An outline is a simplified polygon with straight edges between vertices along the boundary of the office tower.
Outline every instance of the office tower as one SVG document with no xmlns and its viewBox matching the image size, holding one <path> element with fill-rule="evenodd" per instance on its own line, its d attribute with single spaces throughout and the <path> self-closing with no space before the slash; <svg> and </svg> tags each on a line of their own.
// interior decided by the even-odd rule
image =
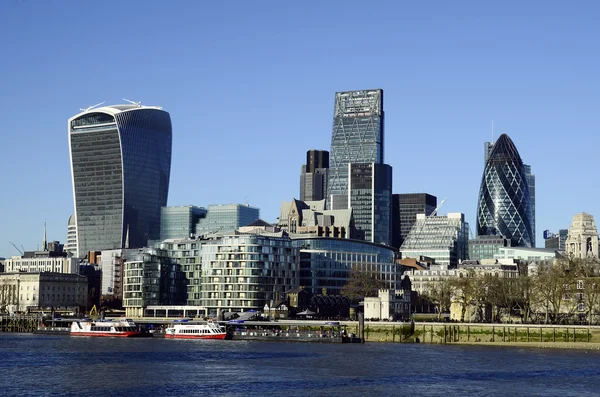
<svg viewBox="0 0 600 397">
<path fill-rule="evenodd" d="M 478 261 L 488 259 L 494 259 L 495 255 L 499 253 L 501 248 L 510 247 L 511 241 L 501 236 L 488 235 L 490 236 L 478 236 L 474 239 L 469 239 L 469 260 Z"/>
<path fill-rule="evenodd" d="M 418 214 L 424 214 L 428 216 L 434 211 L 437 206 L 437 197 L 426 193 L 410 193 L 406 194 L 393 194 L 392 199 L 392 246 L 399 249 L 410 231 L 416 220 Z"/>
<path fill-rule="evenodd" d="M 531 165 L 524 164 L 525 171 L 530 197 L 530 202 L 532 211 L 532 215 L 531 220 L 533 233 L 532 236 L 532 247 L 536 247 L 536 214 L 535 210 L 536 206 L 535 201 L 535 175 L 531 171 Z"/>
<path fill-rule="evenodd" d="M 356 236 L 352 238 L 368 241 L 380 244 L 391 245 L 392 179 L 392 167 L 386 164 L 370 163 L 349 163 L 348 168 L 349 181 L 348 192 L 348 207 L 352 209 Z"/>
<path fill-rule="evenodd" d="M 318 201 L 324 199 L 327 191 L 327 182 L 329 166 L 329 151 L 313 150 L 308 150 L 307 155 L 306 164 L 302 166 L 300 180 L 300 201 Z"/>
<path fill-rule="evenodd" d="M 252 207 L 247 204 L 228 204 L 224 205 L 209 205 L 207 208 L 207 213 L 205 217 L 200 219 L 196 227 L 196 235 L 204 235 L 221 232 L 232 232 L 240 227 L 245 226 L 259 219 L 260 210 L 256 207 Z"/>
<path fill-rule="evenodd" d="M 565 243 L 566 253 L 573 258 L 599 258 L 599 238 L 593 215 L 584 212 L 574 216 L 568 231 L 568 235 Z"/>
<path fill-rule="evenodd" d="M 530 165 L 524 164 L 526 178 L 529 190 L 530 198 L 530 202 L 532 210 L 532 217 L 531 219 L 533 232 L 532 237 L 532 247 L 535 247 L 536 243 L 536 232 L 535 221 L 536 217 L 535 208 L 535 175 L 532 173 Z M 494 146 L 494 142 L 484 142 L 484 166 L 485 166 Z"/>
<path fill-rule="evenodd" d="M 77 253 L 77 232 L 75 219 L 75 215 L 73 213 L 69 218 L 68 223 L 68 227 L 67 238 L 65 246 L 65 250 L 69 256 L 75 256 Z"/>
<path fill-rule="evenodd" d="M 532 210 L 529 187 L 523 162 L 513 142 L 506 134 L 502 134 L 494 144 L 484 170 L 479 194 L 477 214 L 477 235 L 493 235 L 502 236 L 511 240 L 511 247 L 532 247 L 534 238 L 533 233 Z"/>
<path fill-rule="evenodd" d="M 198 221 L 206 215 L 207 211 L 205 208 L 188 205 L 186 206 L 169 206 L 161 208 L 160 238 L 161 240 L 170 239 L 176 239 L 189 238 L 191 235 L 196 234 L 196 228 Z"/>
<path fill-rule="evenodd" d="M 348 189 L 348 163 L 375 163 L 382 164 L 384 160 L 384 127 L 383 90 L 379 89 L 357 91 L 339 92 L 335 94 L 334 115 L 330 155 L 330 165 L 327 188 L 328 209 L 344 209 L 347 202 L 346 198 Z"/>
<path fill-rule="evenodd" d="M 543 237 L 545 241 L 545 249 L 552 249 L 560 251 L 565 251 L 565 243 L 568 236 L 568 229 L 560 229 L 558 233 L 552 233 L 548 230 L 544 230 Z"/>
<path fill-rule="evenodd" d="M 160 208 L 166 205 L 169 187 L 172 141 L 171 119 L 168 113 L 159 107 L 142 106 L 138 103 L 87 109 L 69 119 L 68 130 L 77 235 L 77 257 L 84 257 L 88 251 L 143 247 L 149 240 L 157 240 L 160 235 Z"/>
<path fill-rule="evenodd" d="M 423 256 L 434 259 L 436 264 L 445 265 L 450 267 L 454 267 L 463 260 L 468 259 L 469 226 L 462 213 L 449 213 L 445 216 L 437 215 L 426 217 L 426 214 L 417 214 L 417 218 L 410 232 L 401 246 L 400 251 L 402 258 L 414 258 L 418 260 Z"/>
</svg>

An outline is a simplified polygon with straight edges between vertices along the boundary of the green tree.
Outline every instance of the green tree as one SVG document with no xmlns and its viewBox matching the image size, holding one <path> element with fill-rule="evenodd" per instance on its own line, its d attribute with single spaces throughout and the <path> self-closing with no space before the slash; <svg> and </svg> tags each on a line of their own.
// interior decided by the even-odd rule
<svg viewBox="0 0 600 397">
<path fill-rule="evenodd" d="M 441 314 L 449 312 L 451 303 L 452 291 L 452 287 L 451 283 L 449 279 L 444 279 L 440 281 L 428 284 L 428 290 L 423 294 L 425 299 L 427 300 L 436 307 L 438 322 L 441 318 Z"/>
</svg>

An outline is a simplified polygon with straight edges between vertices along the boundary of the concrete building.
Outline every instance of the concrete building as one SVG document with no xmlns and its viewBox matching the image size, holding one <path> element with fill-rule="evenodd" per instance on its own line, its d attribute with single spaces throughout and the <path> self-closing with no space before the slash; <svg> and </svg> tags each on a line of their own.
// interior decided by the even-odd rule
<svg viewBox="0 0 600 397">
<path fill-rule="evenodd" d="M 325 200 L 306 202 L 294 199 L 290 202 L 283 202 L 280 209 L 280 214 L 277 227 L 290 234 L 296 234 L 303 235 L 308 234 L 316 236 L 344 238 L 350 238 L 352 233 L 353 221 L 351 209 L 333 210 L 325 210 Z"/>
<path fill-rule="evenodd" d="M 169 206 L 161 208 L 160 239 L 162 241 L 168 239 L 186 239 L 196 234 L 196 227 L 200 219 L 206 216 L 207 212 L 205 208 L 189 205 L 184 206 Z"/>
<path fill-rule="evenodd" d="M 69 274 L 50 272 L 18 272 L 14 273 L 0 273 L 0 313 L 9 312 L 9 313 L 24 312 L 35 309 L 48 309 L 48 313 L 53 309 L 70 309 L 75 313 L 84 313 L 86 309 L 88 290 L 87 277 L 76 274 Z"/>
<path fill-rule="evenodd" d="M 79 259 L 75 258 L 42 256 L 26 257 L 15 256 L 5 260 L 5 272 L 9 273 L 16 272 L 28 272 L 32 273 L 47 272 L 70 274 L 77 274 L 79 270 Z"/>
<path fill-rule="evenodd" d="M 593 216 L 586 213 L 581 213 L 574 216 L 568 231 L 568 235 L 565 243 L 566 253 L 576 258 L 599 258 L 598 243 L 598 233 Z"/>
<path fill-rule="evenodd" d="M 431 215 L 437 206 L 437 197 L 426 193 L 409 193 L 405 194 L 392 194 L 392 246 L 398 250 L 406 238 L 415 222 L 418 214 L 424 214 L 427 216 Z"/>
<path fill-rule="evenodd" d="M 556 233 L 552 233 L 548 230 L 544 231 L 543 235 L 545 242 L 545 249 L 551 249 L 556 250 L 562 252 L 564 252 L 566 248 L 566 240 L 568 236 L 568 229 L 561 229 Z"/>
<path fill-rule="evenodd" d="M 329 152 L 321 150 L 308 150 L 306 157 L 306 164 L 302 166 L 300 180 L 300 201 L 318 201 L 326 198 L 329 166 Z"/>
<path fill-rule="evenodd" d="M 101 271 L 101 294 L 106 298 L 112 295 L 112 299 L 119 300 L 123 299 L 123 276 L 124 262 L 137 256 L 139 252 L 139 249 L 118 249 L 116 250 L 104 250 L 100 252 L 96 261 Z"/>
<path fill-rule="evenodd" d="M 477 261 L 487 259 L 494 259 L 496 254 L 498 254 L 500 248 L 506 247 L 510 247 L 511 241 L 501 236 L 487 235 L 489 236 L 478 236 L 474 239 L 469 239 L 469 259 Z"/>
<path fill-rule="evenodd" d="M 77 252 L 77 230 L 75 218 L 74 214 L 69 217 L 68 224 L 67 237 L 65 246 L 65 250 L 69 256 L 76 256 Z"/>
<path fill-rule="evenodd" d="M 372 163 L 348 163 L 348 208 L 352 208 L 354 223 L 353 238 L 386 245 L 391 245 L 392 219 L 392 167 L 386 164 Z"/>
<path fill-rule="evenodd" d="M 512 259 L 529 262 L 534 261 L 554 261 L 558 256 L 557 250 L 537 248 L 517 247 L 504 247 L 499 249 L 497 254 L 495 254 L 495 259 L 501 260 Z"/>
<path fill-rule="evenodd" d="M 327 209 L 347 209 L 348 181 L 348 163 L 384 163 L 384 125 L 383 92 L 382 88 L 356 91 L 339 92 L 335 93 L 334 113 L 330 155 L 330 165 L 327 189 Z"/>
<path fill-rule="evenodd" d="M 171 258 L 163 251 L 155 249 L 145 249 L 132 260 L 127 260 L 124 265 L 123 302 L 126 312 L 126 316 L 139 317 L 144 316 L 144 309 L 149 306 L 155 306 L 186 305 L 186 288 L 187 282 L 179 264 Z"/>
<path fill-rule="evenodd" d="M 75 213 L 77 248 L 77 257 L 82 257 L 90 251 L 109 249 L 136 248 L 145 246 L 148 240 L 157 240 L 160 234 L 160 209 L 167 204 L 171 166 L 172 134 L 170 114 L 158 107 L 143 106 L 139 103 L 88 108 L 68 120 L 68 132 Z"/>
<path fill-rule="evenodd" d="M 414 225 L 401 247 L 400 252 L 402 258 L 413 258 L 428 257 L 434 259 L 436 264 L 443 265 L 450 267 L 455 267 L 460 261 L 468 259 L 468 248 L 469 226 L 462 213 L 449 213 L 446 215 L 439 215 L 426 217 L 424 214 L 417 214 L 417 219 Z"/>
<path fill-rule="evenodd" d="M 363 302 L 364 314 L 365 319 L 386 320 L 394 321 L 397 320 L 406 320 L 410 319 L 411 311 L 411 290 L 409 277 L 405 275 L 402 284 L 404 288 L 397 290 L 379 289 L 377 297 L 365 297 Z"/>
<path fill-rule="evenodd" d="M 202 269 L 201 300 L 209 315 L 221 318 L 224 312 L 242 312 L 250 310 L 261 310 L 265 305 L 280 301 L 286 296 L 286 292 L 299 286 L 299 251 L 282 232 L 269 234 L 265 232 L 265 235 L 253 234 L 232 234 L 202 245 Z"/>
<path fill-rule="evenodd" d="M 260 211 L 258 208 L 249 206 L 248 204 L 228 204 L 224 205 L 208 205 L 207 212 L 204 218 L 199 219 L 196 229 L 196 235 L 208 235 L 219 232 L 232 232 L 240 227 L 247 225 L 259 219 Z"/>
</svg>

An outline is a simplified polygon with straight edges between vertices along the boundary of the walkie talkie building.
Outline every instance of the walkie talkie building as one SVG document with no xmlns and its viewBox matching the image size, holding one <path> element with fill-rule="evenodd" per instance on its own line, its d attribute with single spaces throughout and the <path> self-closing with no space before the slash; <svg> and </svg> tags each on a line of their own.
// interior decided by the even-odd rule
<svg viewBox="0 0 600 397">
<path fill-rule="evenodd" d="M 477 235 L 499 235 L 511 240 L 511 245 L 515 247 L 534 247 L 533 215 L 526 170 L 522 160 L 513 142 L 507 135 L 503 134 L 494 144 L 486 163 L 482 178 L 477 209 Z"/>
<path fill-rule="evenodd" d="M 149 240 L 159 239 L 160 234 L 161 207 L 167 204 L 170 174 L 172 143 L 172 131 L 170 114 L 158 107 L 150 107 L 137 104 L 126 104 L 87 109 L 68 120 L 68 131 L 77 235 L 77 256 L 81 257 L 94 250 L 144 247 Z"/>
</svg>

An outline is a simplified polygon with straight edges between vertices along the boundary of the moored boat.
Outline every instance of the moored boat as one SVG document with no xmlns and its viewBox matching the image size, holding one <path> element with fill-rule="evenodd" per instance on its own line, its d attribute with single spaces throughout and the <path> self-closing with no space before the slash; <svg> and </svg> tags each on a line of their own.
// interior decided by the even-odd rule
<svg viewBox="0 0 600 397">
<path fill-rule="evenodd" d="M 146 336 L 138 328 L 138 326 L 130 319 L 124 319 L 109 321 L 102 320 L 97 321 L 86 319 L 74 321 L 71 326 L 70 335 L 75 336 L 89 336 L 112 337 L 127 337 Z"/>
<path fill-rule="evenodd" d="M 203 321 L 192 321 L 185 319 L 183 320 L 178 320 L 165 330 L 165 338 L 184 339 L 225 339 L 227 334 L 225 328 L 211 320 Z"/>
</svg>

